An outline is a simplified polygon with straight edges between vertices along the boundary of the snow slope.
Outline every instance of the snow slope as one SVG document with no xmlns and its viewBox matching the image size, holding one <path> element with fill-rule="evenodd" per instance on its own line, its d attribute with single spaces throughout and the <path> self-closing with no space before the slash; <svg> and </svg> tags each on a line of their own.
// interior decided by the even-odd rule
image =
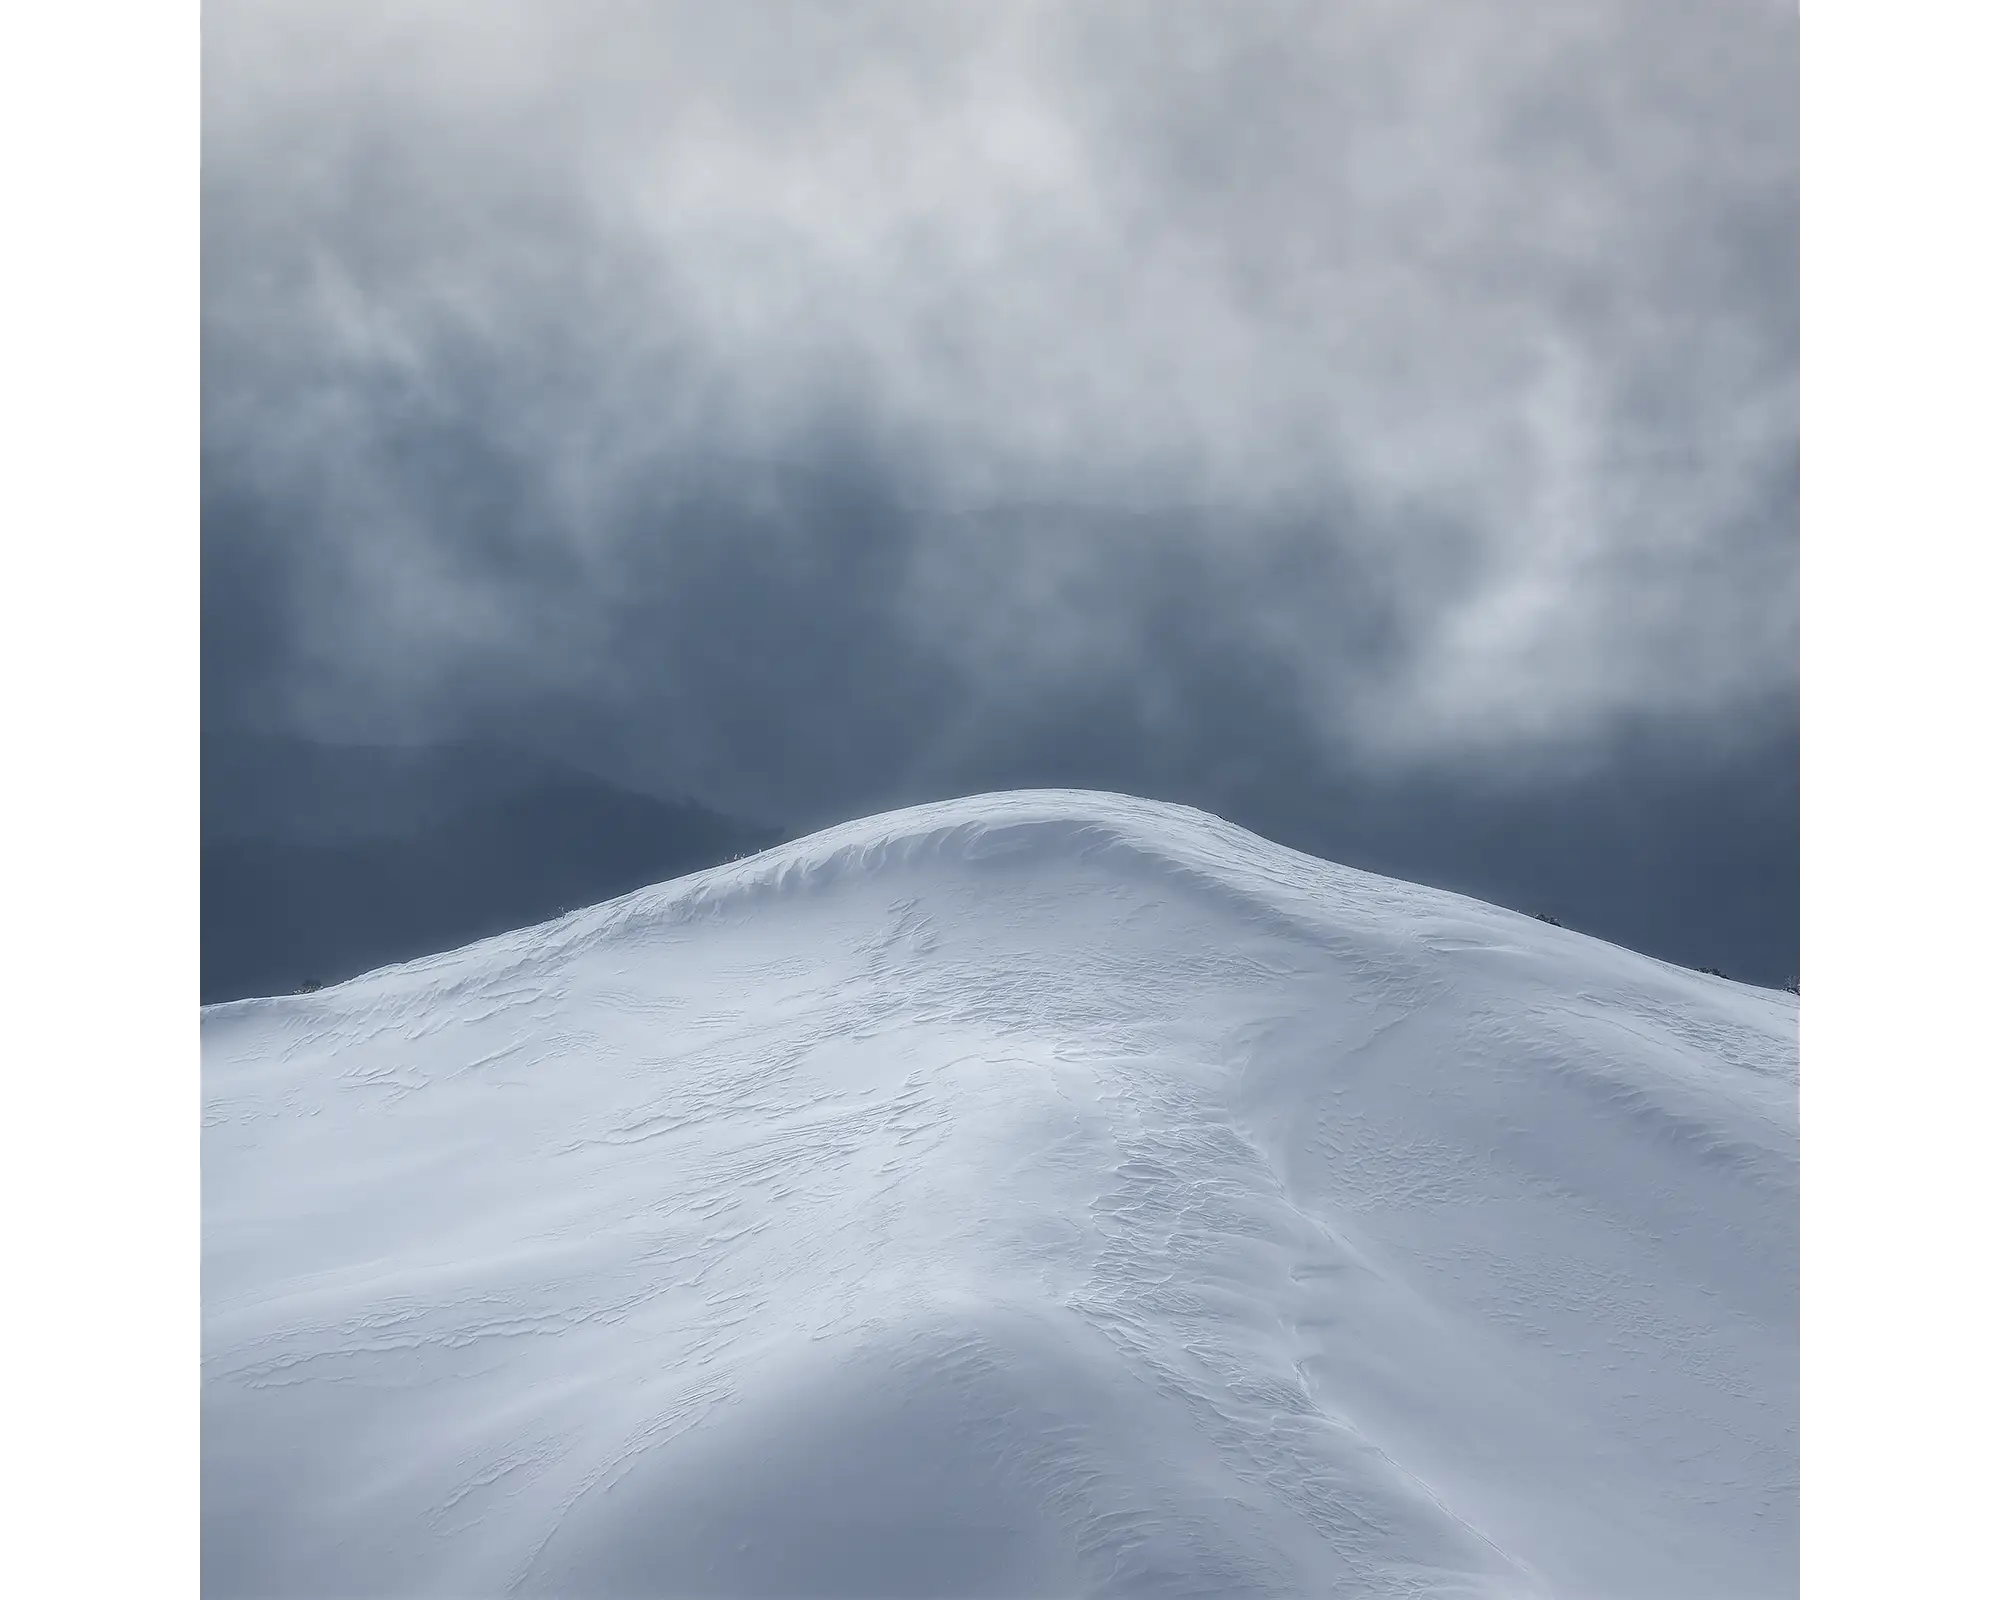
<svg viewBox="0 0 2000 1600">
<path fill-rule="evenodd" d="M 1797 1592 L 1797 1000 L 1692 973 L 1488 906 L 1318 862 L 1186 809 L 1094 793 L 993 794 L 874 818 L 506 936 L 309 995 L 204 1010 L 204 1591 L 213 1595 L 914 1596 L 1196 1595 L 1759 1597 Z"/>
</svg>

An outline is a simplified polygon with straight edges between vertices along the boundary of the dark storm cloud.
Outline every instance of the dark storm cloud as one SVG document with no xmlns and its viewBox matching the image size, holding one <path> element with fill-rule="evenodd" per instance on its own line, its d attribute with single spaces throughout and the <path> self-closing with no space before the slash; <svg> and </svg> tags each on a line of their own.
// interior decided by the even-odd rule
<svg viewBox="0 0 2000 1600">
<path fill-rule="evenodd" d="M 1726 3 L 875 5 L 222 1 L 205 18 L 205 664 L 211 713 L 416 732 L 523 714 L 700 791 L 790 815 L 977 779 L 1108 781 L 1122 741 L 1139 771 L 1197 762 L 1277 779 L 1299 757 L 1386 767 L 1575 755 L 1639 718 L 1717 731 L 1786 712 L 1796 657 L 1796 24 L 1790 7 Z"/>
</svg>

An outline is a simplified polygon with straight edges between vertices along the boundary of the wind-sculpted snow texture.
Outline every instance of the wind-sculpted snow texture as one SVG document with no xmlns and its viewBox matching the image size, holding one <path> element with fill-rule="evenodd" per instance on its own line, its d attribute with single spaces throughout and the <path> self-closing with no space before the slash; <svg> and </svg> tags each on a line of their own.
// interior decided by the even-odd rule
<svg viewBox="0 0 2000 1600">
<path fill-rule="evenodd" d="M 1508 912 L 1298 856 L 1197 812 L 1111 796 L 1048 792 L 980 797 L 866 820 L 529 929 L 307 996 L 233 1003 L 204 1011 L 204 1582 L 211 1596 L 933 1596 L 1216 1595 L 1747 1597 L 1797 1590 L 1797 1000 L 1677 969 Z"/>
</svg>

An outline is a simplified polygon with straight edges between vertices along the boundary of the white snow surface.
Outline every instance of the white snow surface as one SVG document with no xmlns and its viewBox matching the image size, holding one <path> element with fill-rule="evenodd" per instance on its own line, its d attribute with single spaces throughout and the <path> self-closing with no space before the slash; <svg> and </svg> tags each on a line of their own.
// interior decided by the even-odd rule
<svg viewBox="0 0 2000 1600">
<path fill-rule="evenodd" d="M 212 1596 L 1048 1596 L 1127 1595 L 1749 1597 L 1797 1592 L 1797 999 L 1689 972 L 1511 912 L 1300 856 L 1196 811 L 1110 795 L 1028 791 L 877 816 L 528 929 L 310 994 L 204 1010 L 203 1589 Z"/>
</svg>

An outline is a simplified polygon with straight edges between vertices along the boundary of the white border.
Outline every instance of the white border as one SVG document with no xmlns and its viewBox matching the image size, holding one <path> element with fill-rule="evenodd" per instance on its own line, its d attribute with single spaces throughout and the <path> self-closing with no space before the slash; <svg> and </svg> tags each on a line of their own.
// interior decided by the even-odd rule
<svg viewBox="0 0 2000 1600">
<path fill-rule="evenodd" d="M 2000 143 L 1994 21 L 1987 7 L 1809 5 L 1804 16 L 1803 523 L 1803 1594 L 1964 1595 L 1983 1587 L 1993 1471 L 1987 1431 L 1993 1419 L 1992 1225 L 2000 1051 L 1975 1007 L 1993 988 L 1996 803 L 1992 767 L 1997 452 Z"/>
<path fill-rule="evenodd" d="M 1 1176 L 6 1217 L 7 1513 L 6 1589 L 20 1595 L 180 1596 L 198 1593 L 199 1266 L 198 893 L 198 576 L 199 10 L 177 0 L 139 4 L 6 7 L 0 23 L 0 419 L 0 680 L 5 692 L 6 899 L 0 919 L 5 1001 Z"/>
</svg>

